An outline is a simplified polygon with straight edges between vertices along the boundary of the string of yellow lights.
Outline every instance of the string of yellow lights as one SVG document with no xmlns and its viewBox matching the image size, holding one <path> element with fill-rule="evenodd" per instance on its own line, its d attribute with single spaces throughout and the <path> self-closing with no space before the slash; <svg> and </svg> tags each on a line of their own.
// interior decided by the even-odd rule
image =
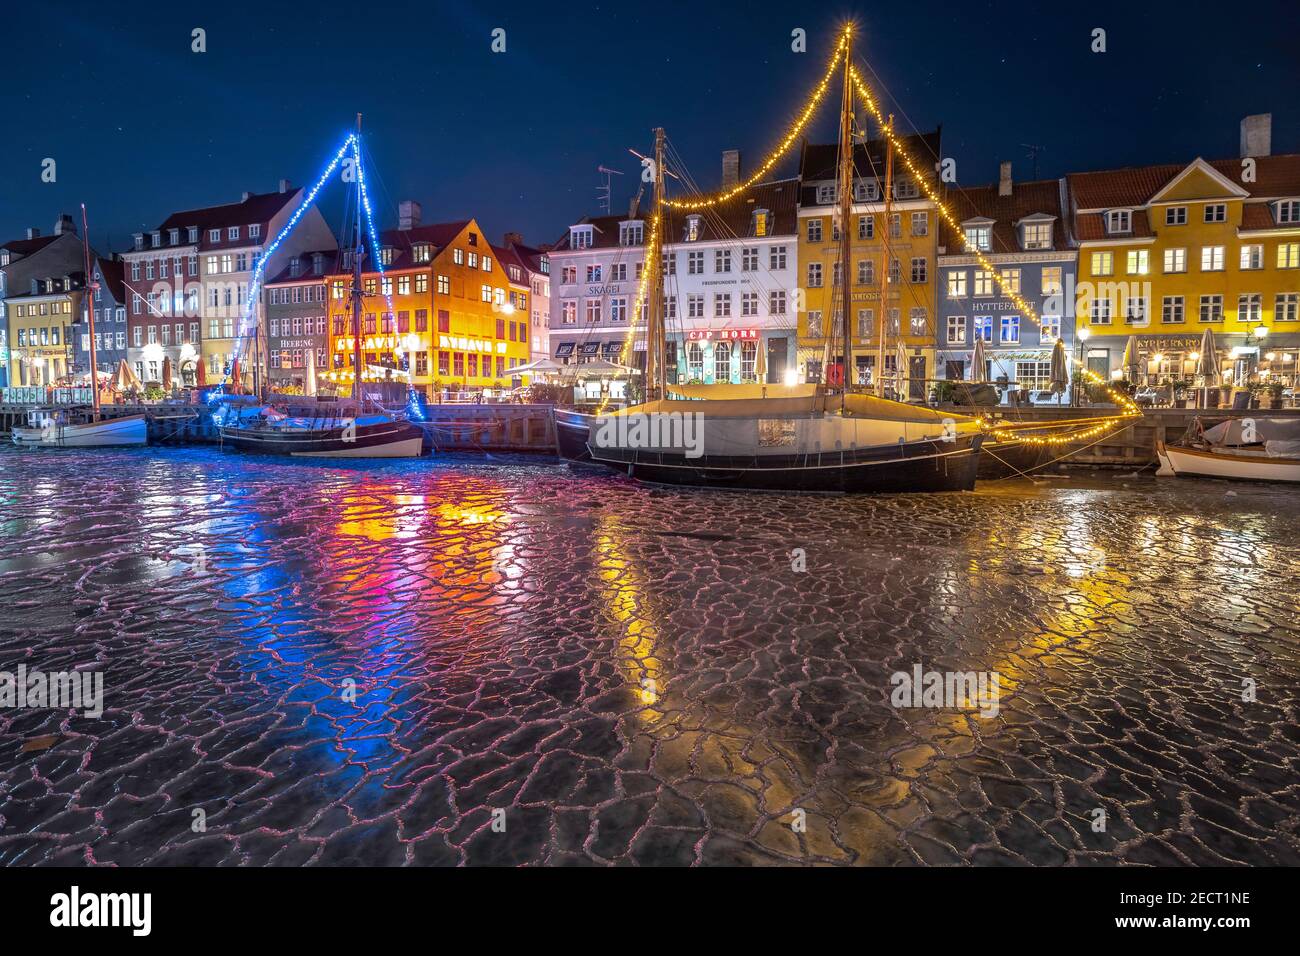
<svg viewBox="0 0 1300 956">
<path fill-rule="evenodd" d="M 849 64 L 850 76 L 857 92 L 879 125 L 882 133 L 891 144 L 896 155 L 933 203 L 940 215 L 956 235 L 965 235 L 956 218 L 928 176 L 924 175 L 899 136 L 893 131 L 866 82 L 855 65 Z M 1119 416 L 1107 416 L 1085 429 L 1052 436 L 1021 436 L 1026 443 L 1053 445 L 1072 443 L 1097 434 L 1127 419 L 1140 416 L 1142 412 L 1129 397 L 1119 392 L 1080 362 L 1070 357 L 1085 378 L 1101 386 L 1121 410 Z M 1041 328 L 1042 323 L 1035 309 L 1018 292 L 1007 285 L 1000 272 L 984 253 L 964 238 L 966 252 L 973 255 L 985 271 L 990 274 L 1001 290 L 1028 318 Z M 989 429 L 1007 429 L 1015 423 L 996 422 L 986 418 L 985 423 Z"/>
<path fill-rule="evenodd" d="M 846 28 L 829 63 L 825 75 L 812 92 L 801 114 L 785 136 L 757 169 L 755 173 L 745 181 L 729 189 L 706 196 L 691 199 L 663 200 L 666 206 L 688 210 L 707 208 L 727 201 L 746 191 L 762 180 L 794 145 L 811 119 L 815 114 L 831 84 L 831 80 L 847 50 L 851 30 Z"/>
</svg>

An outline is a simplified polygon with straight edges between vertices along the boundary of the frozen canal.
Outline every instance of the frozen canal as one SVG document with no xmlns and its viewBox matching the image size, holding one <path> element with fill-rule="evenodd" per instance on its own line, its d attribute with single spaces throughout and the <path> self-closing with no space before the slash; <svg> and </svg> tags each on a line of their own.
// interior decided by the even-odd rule
<svg viewBox="0 0 1300 956">
<path fill-rule="evenodd" d="M 1300 863 L 1300 493 L 1270 487 L 1090 474 L 980 486 L 976 493 L 871 499 L 666 491 L 550 465 L 463 460 L 331 465 L 252 459 L 201 448 L 92 453 L 0 451 L 0 671 L 103 673 L 103 715 L 42 707 L 0 707 L 0 864 L 786 863 L 891 864 Z M 996 675 L 997 699 L 895 707 L 891 675 L 918 671 Z"/>
</svg>

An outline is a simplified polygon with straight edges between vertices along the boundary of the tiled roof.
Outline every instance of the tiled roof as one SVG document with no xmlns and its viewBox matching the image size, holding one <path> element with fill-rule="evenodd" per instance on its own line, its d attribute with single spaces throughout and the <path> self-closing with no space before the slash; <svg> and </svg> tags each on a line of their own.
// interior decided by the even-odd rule
<svg viewBox="0 0 1300 956">
<path fill-rule="evenodd" d="M 0 248 L 7 250 L 15 257 L 30 255 L 59 238 L 58 234 L 48 236 L 41 236 L 30 239 L 18 239 L 2 244 Z"/>
<path fill-rule="evenodd" d="M 452 222 L 423 225 L 406 230 L 392 229 L 381 232 L 378 240 L 382 247 L 393 249 L 393 254 L 389 263 L 384 266 L 386 273 L 430 265 L 425 262 L 415 263 L 411 250 L 416 244 L 427 243 L 431 248 L 430 261 L 443 249 L 450 245 L 472 221 L 461 220 Z M 345 268 L 340 254 L 327 273 L 336 275 L 349 273 L 351 268 Z M 377 273 L 372 253 L 368 253 L 362 269 L 367 275 Z M 480 249 L 491 249 L 484 237 Z"/>
<path fill-rule="evenodd" d="M 1110 240 L 1119 241 L 1137 238 L 1150 238 L 1154 236 L 1147 210 L 1137 209 L 1132 212 L 1130 233 L 1108 234 L 1105 227 L 1104 213 L 1084 213 L 1075 215 L 1075 239 L 1081 242 L 1086 241 Z"/>
<path fill-rule="evenodd" d="M 518 243 L 514 243 L 509 246 L 519 258 L 523 261 L 527 268 L 533 272 L 541 273 L 541 260 L 547 254 L 539 249 Z"/>
<path fill-rule="evenodd" d="M 517 266 L 521 272 L 518 280 L 511 279 L 516 285 L 529 286 L 529 265 L 518 253 L 515 247 L 500 246 L 492 245 L 492 249 L 499 263 L 506 269 L 512 265 Z"/>
<path fill-rule="evenodd" d="M 791 178 L 757 185 L 745 192 L 725 202 L 701 211 L 700 230 L 696 241 L 725 240 L 753 236 L 753 212 L 758 209 L 766 209 L 771 214 L 767 230 L 767 236 L 796 236 L 798 231 L 799 180 Z M 673 243 L 685 241 L 690 211 L 668 208 L 667 213 L 667 230 L 664 240 Z"/>
<path fill-rule="evenodd" d="M 1029 215 L 1042 214 L 1055 217 L 1053 232 L 1053 250 L 1068 249 L 1068 241 L 1060 207 L 1060 184 L 1057 179 L 1013 183 L 1011 196 L 999 196 L 997 184 L 974 187 L 948 187 L 945 197 L 959 224 L 973 218 L 993 219 L 992 253 L 999 253 L 1020 251 L 1019 233 L 1015 224 Z M 951 229 L 942 220 L 938 243 L 946 249 L 946 254 L 952 255 L 964 252 L 964 237 Z"/>
<path fill-rule="evenodd" d="M 593 225 L 593 238 L 591 248 L 598 249 L 619 247 L 619 227 L 622 222 L 631 221 L 626 214 L 585 217 L 574 225 Z M 571 252 L 570 244 L 571 231 L 567 230 L 554 247 L 555 252 Z M 637 219 L 646 220 L 646 215 L 639 213 Z"/>
<path fill-rule="evenodd" d="M 839 144 L 812 144 L 804 142 L 800 163 L 800 178 L 803 183 L 836 179 L 839 150 Z M 875 139 L 854 145 L 853 160 L 856 179 L 883 182 L 886 176 L 886 142 L 882 139 Z M 930 168 L 930 164 L 941 156 L 941 127 L 932 132 L 899 137 L 908 153 L 924 168 Z M 817 202 L 815 186 L 805 185 L 802 190 L 802 206 L 827 205 Z M 907 176 L 907 171 L 895 157 L 894 176 L 896 181 Z"/>
<path fill-rule="evenodd" d="M 323 280 L 324 276 L 334 274 L 339 252 L 336 248 L 324 249 L 297 253 L 297 257 L 300 261 L 301 273 L 296 276 L 292 275 L 292 262 L 286 262 L 284 268 L 272 278 L 266 280 L 263 284 L 267 286 L 285 283 L 300 283 L 317 279 Z M 317 255 L 323 256 L 322 272 L 312 272 L 313 258 Z"/>
<path fill-rule="evenodd" d="M 1068 181 L 1075 207 L 1079 209 L 1103 209 L 1144 205 L 1190 164 L 1168 164 L 1069 174 Z M 1300 196 L 1300 153 L 1257 157 L 1255 182 L 1241 182 L 1242 165 L 1240 159 L 1213 160 L 1207 163 L 1224 177 L 1248 192 L 1253 197 Z"/>
<path fill-rule="evenodd" d="M 188 226 L 199 227 L 199 246 L 201 250 L 241 247 L 268 241 L 267 228 L 269 223 L 285 206 L 297 202 L 302 192 L 301 188 L 291 188 L 287 191 L 262 194 L 250 194 L 248 198 L 239 202 L 172 213 L 157 229 L 161 233 L 165 248 L 168 230 L 179 229 L 182 244 L 186 244 Z M 261 239 L 250 242 L 245 229 L 241 231 L 241 239 L 227 241 L 225 229 L 235 226 L 246 227 L 251 224 L 259 224 L 262 228 Z M 222 229 L 221 240 L 214 243 L 208 240 L 209 229 Z"/>
<path fill-rule="evenodd" d="M 96 258 L 96 263 L 104 281 L 104 290 L 118 305 L 126 302 L 124 278 L 124 266 L 123 261 L 103 258 Z"/>
</svg>

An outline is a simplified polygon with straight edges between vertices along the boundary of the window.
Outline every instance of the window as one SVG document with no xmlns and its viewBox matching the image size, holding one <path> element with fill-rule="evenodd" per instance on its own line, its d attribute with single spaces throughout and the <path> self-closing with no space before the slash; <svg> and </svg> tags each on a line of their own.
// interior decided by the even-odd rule
<svg viewBox="0 0 1300 956">
<path fill-rule="evenodd" d="M 1278 247 L 1277 258 L 1277 268 L 1282 269 L 1300 267 L 1300 243 L 1294 242 L 1290 243 L 1280 243 Z"/>
<path fill-rule="evenodd" d="M 688 314 L 688 318 L 704 318 L 704 298 L 703 294 L 688 294 L 687 298 Z"/>
<path fill-rule="evenodd" d="M 901 267 L 898 258 L 893 258 L 890 263 L 888 277 L 889 283 L 896 284 L 901 280 Z"/>
<path fill-rule="evenodd" d="M 872 338 L 874 326 L 874 313 L 873 309 L 863 308 L 858 310 L 857 317 L 857 337 L 863 339 L 868 339 Z"/>
<path fill-rule="evenodd" d="M 641 245 L 643 241 L 643 223 L 639 222 L 628 222 L 620 224 L 620 245 L 624 246 Z"/>
<path fill-rule="evenodd" d="M 891 238 L 901 238 L 901 214 L 895 213 L 890 216 L 889 225 L 889 234 Z"/>
<path fill-rule="evenodd" d="M 209 241 L 214 243 L 220 241 L 220 229 L 209 229 Z"/>
<path fill-rule="evenodd" d="M 1059 267 L 1044 267 L 1041 272 L 1041 293 L 1046 296 L 1061 295 L 1063 291 L 1063 268 Z"/>
<path fill-rule="evenodd" d="M 1226 204 L 1207 204 L 1204 209 L 1204 221 L 1207 223 L 1217 223 L 1226 221 Z"/>
<path fill-rule="evenodd" d="M 1223 320 L 1223 295 L 1215 294 L 1213 295 L 1201 295 L 1200 300 L 1200 322 L 1219 322 Z"/>
<path fill-rule="evenodd" d="M 611 298 L 610 320 L 613 322 L 627 321 L 628 305 L 626 297 Z"/>
<path fill-rule="evenodd" d="M 1187 221 L 1187 207 L 1183 206 L 1166 207 L 1165 221 L 1166 225 L 1185 225 Z"/>
<path fill-rule="evenodd" d="M 741 293 L 742 316 L 751 317 L 758 315 L 758 293 L 748 291 Z"/>
<path fill-rule="evenodd" d="M 255 239 L 260 238 L 261 232 L 260 224 L 250 224 L 248 227 L 248 235 L 250 239 Z"/>
<path fill-rule="evenodd" d="M 731 315 L 731 293 L 714 293 L 714 316 L 718 318 L 729 318 Z"/>
<path fill-rule="evenodd" d="M 1044 391 L 1052 388 L 1051 377 L 1051 363 L 1040 361 L 1015 361 L 1015 379 L 1021 388 L 1033 391 Z"/>
<path fill-rule="evenodd" d="M 593 227 L 589 226 L 576 226 L 571 228 L 570 235 L 570 246 L 574 249 L 584 249 L 591 248 L 593 239 Z M 461 264 L 458 259 L 457 264 Z"/>
<path fill-rule="evenodd" d="M 874 216 L 860 216 L 858 222 L 858 236 L 859 240 L 869 240 L 874 238 Z"/>
<path fill-rule="evenodd" d="M 714 377 L 716 382 L 729 382 L 731 377 L 731 351 L 730 342 L 717 342 L 714 347 Z"/>
<path fill-rule="evenodd" d="M 823 232 L 823 223 L 821 219 L 809 219 L 806 226 L 807 241 L 817 243 L 822 242 Z"/>
<path fill-rule="evenodd" d="M 1026 223 L 1023 228 L 1023 242 L 1025 250 L 1041 250 L 1050 249 L 1052 244 L 1052 224 L 1048 222 L 1040 222 L 1036 223 Z"/>
<path fill-rule="evenodd" d="M 1107 298 L 1095 297 L 1091 303 L 1089 320 L 1091 325 L 1108 325 L 1111 321 L 1111 301 Z"/>
<path fill-rule="evenodd" d="M 973 339 L 977 341 L 981 340 L 987 343 L 991 343 L 992 337 L 993 317 L 989 315 L 976 315 L 973 320 Z"/>
<path fill-rule="evenodd" d="M 1293 322 L 1297 321 L 1300 304 L 1300 293 L 1278 293 L 1275 302 L 1275 321 L 1282 322 Z"/>
<path fill-rule="evenodd" d="M 769 270 L 785 269 L 787 265 L 787 250 L 785 246 L 772 246 L 769 252 Z"/>
<path fill-rule="evenodd" d="M 478 257 L 478 253 L 474 252 L 469 252 L 468 257 L 467 264 L 470 269 L 477 269 L 479 266 Z"/>
<path fill-rule="evenodd" d="M 1222 271 L 1224 268 L 1224 246 L 1208 246 L 1202 248 L 1201 263 L 1201 271 Z"/>
<path fill-rule="evenodd" d="M 977 226 L 969 226 L 965 228 L 966 248 L 986 252 L 991 250 L 991 226 L 981 225 Z"/>
<path fill-rule="evenodd" d="M 829 204 L 835 201 L 837 190 L 835 184 L 826 184 L 825 183 L 817 185 L 817 203 L 822 205 Z"/>
<path fill-rule="evenodd" d="M 854 188 L 854 200 L 857 202 L 863 202 L 876 201 L 879 197 L 879 189 L 876 180 L 860 180 L 855 181 Z"/>
<path fill-rule="evenodd" d="M 1145 298 L 1141 297 L 1129 297 L 1126 299 L 1125 320 L 1126 324 L 1135 325 L 1146 325 L 1146 305 Z"/>
<path fill-rule="evenodd" d="M 758 209 L 753 212 L 751 227 L 751 234 L 757 237 L 767 236 L 769 229 L 770 212 L 765 209 Z"/>
<path fill-rule="evenodd" d="M 1113 274 L 1113 254 L 1110 252 L 1094 252 L 1091 256 L 1091 272 L 1093 275 L 1106 276 Z"/>
<path fill-rule="evenodd" d="M 1127 233 L 1131 232 L 1131 212 L 1127 210 L 1115 210 L 1107 213 L 1107 229 L 1108 233 L 1116 234 Z"/>
<path fill-rule="evenodd" d="M 771 315 L 784 315 L 786 312 L 786 292 L 783 290 L 772 290 L 769 295 L 769 310 Z"/>
<path fill-rule="evenodd" d="M 917 184 L 910 179 L 900 178 L 895 183 L 894 189 L 896 198 L 901 199 L 910 199 L 919 197 L 919 189 Z"/>
<path fill-rule="evenodd" d="M 949 316 L 947 319 L 947 343 L 951 345 L 957 345 L 964 344 L 966 340 L 966 321 L 965 316 Z"/>
<path fill-rule="evenodd" d="M 586 266 L 586 281 L 589 283 L 600 283 L 602 280 L 602 264 L 590 264 Z"/>
<path fill-rule="evenodd" d="M 1143 249 L 1138 250 L 1128 250 L 1127 255 L 1127 273 L 1131 275 L 1146 275 L 1149 271 L 1149 250 Z"/>
<path fill-rule="evenodd" d="M 861 285 L 875 285 L 874 260 L 861 260 L 858 262 L 857 275 L 857 282 Z"/>
<path fill-rule="evenodd" d="M 993 278 L 991 272 L 981 269 L 977 269 L 974 273 L 974 295 L 977 297 L 993 295 Z"/>
<path fill-rule="evenodd" d="M 747 272 L 758 271 L 758 250 L 755 248 L 744 248 L 742 251 L 742 271 Z"/>
<path fill-rule="evenodd" d="M 702 233 L 702 218 L 698 215 L 692 215 L 687 217 L 687 222 L 686 237 L 687 241 L 697 241 L 700 237 Z"/>
<path fill-rule="evenodd" d="M 1254 270 L 1263 268 L 1263 245 L 1253 244 L 1255 245 L 1242 245 L 1240 252 L 1240 268 L 1243 270 Z"/>
<path fill-rule="evenodd" d="M 1187 271 L 1186 260 L 1186 249 L 1182 248 L 1172 248 L 1164 250 L 1163 257 L 1163 269 L 1165 273 L 1183 273 Z"/>
<path fill-rule="evenodd" d="M 715 250 L 715 273 L 729 273 L 731 270 L 731 255 L 730 250 L 721 250 Z"/>
<path fill-rule="evenodd" d="M 462 266 L 465 264 L 465 251 L 459 248 L 453 248 L 453 262 L 455 265 Z"/>
<path fill-rule="evenodd" d="M 1000 270 L 1001 281 L 1001 285 L 1004 292 L 1019 294 L 1021 290 L 1021 271 L 1018 267 Z"/>
<path fill-rule="evenodd" d="M 612 263 L 611 270 L 611 281 L 615 282 L 626 281 L 627 277 L 627 263 Z"/>
<path fill-rule="evenodd" d="M 823 273 L 822 264 L 818 262 L 811 262 L 807 264 L 807 284 L 809 288 L 820 288 L 823 284 Z"/>
<path fill-rule="evenodd" d="M 493 262 L 492 257 L 485 255 L 482 258 L 481 269 L 485 272 L 492 272 L 493 266 Z"/>
<path fill-rule="evenodd" d="M 1003 315 L 1001 318 L 1001 334 L 1000 341 L 1003 343 L 1019 343 L 1020 339 L 1020 315 Z"/>
<path fill-rule="evenodd" d="M 687 367 L 688 378 L 695 380 L 703 380 L 703 350 L 700 342 L 688 342 L 686 347 Z"/>
<path fill-rule="evenodd" d="M 928 235 L 928 212 L 922 211 L 918 212 L 913 212 L 911 218 L 911 234 L 915 237 L 923 237 Z"/>
<path fill-rule="evenodd" d="M 815 338 L 819 338 L 824 337 L 822 325 L 822 312 L 819 310 L 811 310 L 807 312 L 808 332 L 808 336 Z"/>
<path fill-rule="evenodd" d="M 228 240 L 238 240 L 240 236 L 240 227 L 236 226 L 228 227 Z"/>
<path fill-rule="evenodd" d="M 1262 296 L 1257 293 L 1239 295 L 1238 312 L 1237 317 L 1239 321 L 1257 324 L 1262 320 Z"/>
<path fill-rule="evenodd" d="M 561 315 L 563 324 L 576 324 L 577 304 L 575 300 L 563 300 L 561 304 Z"/>
<path fill-rule="evenodd" d="M 1183 322 L 1185 317 L 1183 296 L 1165 296 L 1162 300 L 1162 323 L 1175 324 Z"/>
<path fill-rule="evenodd" d="M 1061 316 L 1055 316 L 1045 315 L 1040 318 L 1039 339 L 1041 344 L 1051 344 L 1061 337 Z"/>
<path fill-rule="evenodd" d="M 688 275 L 704 274 L 704 253 L 701 251 L 693 251 L 687 253 L 688 259 Z"/>
<path fill-rule="evenodd" d="M 585 313 L 587 324 L 598 324 L 601 320 L 601 301 L 598 299 L 587 299 Z"/>
<path fill-rule="evenodd" d="M 923 257 L 915 257 L 911 259 L 911 283 L 925 283 L 927 280 L 927 259 Z"/>
<path fill-rule="evenodd" d="M 666 253 L 662 256 L 661 263 L 661 268 L 662 274 L 669 276 L 677 274 L 677 261 L 676 256 L 670 253 Z"/>
</svg>

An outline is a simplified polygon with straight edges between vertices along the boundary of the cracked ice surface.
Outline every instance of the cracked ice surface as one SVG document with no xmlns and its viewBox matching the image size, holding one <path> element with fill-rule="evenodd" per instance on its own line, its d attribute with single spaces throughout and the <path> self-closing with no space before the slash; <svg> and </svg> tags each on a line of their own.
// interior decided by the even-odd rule
<svg viewBox="0 0 1300 956">
<path fill-rule="evenodd" d="M 0 669 L 102 670 L 107 692 L 102 717 L 45 709 L 0 709 L 0 864 L 795 863 L 1300 863 L 1298 535 L 1300 516 L 1293 490 L 1115 476 L 982 485 L 976 493 L 874 499 L 670 491 L 544 465 L 456 460 L 331 465 L 248 458 L 204 448 L 0 454 Z M 998 712 L 890 706 L 891 673 L 923 669 L 998 672 L 1003 691 Z M 807 572 L 792 571 L 793 549 L 804 548 Z"/>
</svg>

